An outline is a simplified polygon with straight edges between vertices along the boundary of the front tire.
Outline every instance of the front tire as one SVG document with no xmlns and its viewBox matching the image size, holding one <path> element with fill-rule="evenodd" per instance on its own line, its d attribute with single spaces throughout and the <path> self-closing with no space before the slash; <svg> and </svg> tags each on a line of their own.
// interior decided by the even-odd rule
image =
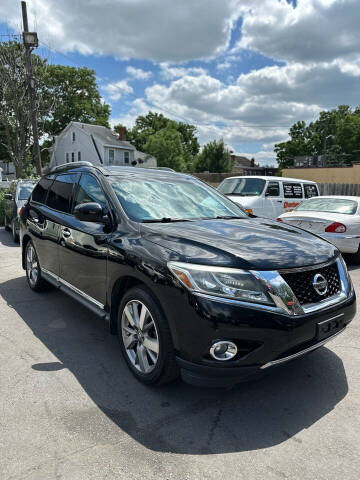
<svg viewBox="0 0 360 480">
<path fill-rule="evenodd" d="M 28 284 L 31 289 L 38 292 L 46 290 L 50 287 L 47 281 L 42 278 L 40 266 L 35 248 L 32 242 L 30 241 L 26 244 L 25 255 L 26 275 Z"/>
<path fill-rule="evenodd" d="M 144 287 L 134 287 L 127 292 L 121 302 L 118 313 L 118 336 L 123 356 L 134 376 L 144 384 L 153 385 L 159 385 L 168 383 L 178 378 L 178 368 L 176 363 L 175 354 L 170 331 L 167 321 L 152 295 Z"/>
</svg>

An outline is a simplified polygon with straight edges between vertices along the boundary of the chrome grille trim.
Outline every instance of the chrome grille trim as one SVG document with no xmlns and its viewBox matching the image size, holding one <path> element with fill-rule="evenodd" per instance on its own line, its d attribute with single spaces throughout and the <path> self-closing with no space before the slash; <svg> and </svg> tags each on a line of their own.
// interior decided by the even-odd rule
<svg viewBox="0 0 360 480">
<path fill-rule="evenodd" d="M 319 264 L 303 267 L 298 267 L 286 269 L 280 269 L 277 271 L 281 274 L 287 274 L 301 272 L 310 271 L 319 269 L 324 268 L 333 264 L 337 261 L 339 257 L 335 258 L 330 261 Z"/>
</svg>

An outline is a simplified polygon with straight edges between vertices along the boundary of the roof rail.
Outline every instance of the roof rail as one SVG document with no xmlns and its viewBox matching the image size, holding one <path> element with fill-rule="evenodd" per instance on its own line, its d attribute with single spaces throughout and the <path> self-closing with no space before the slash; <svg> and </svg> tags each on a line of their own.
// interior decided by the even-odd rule
<svg viewBox="0 0 360 480">
<path fill-rule="evenodd" d="M 66 163 L 58 165 L 50 170 L 49 173 L 50 173 L 63 169 L 64 167 L 73 168 L 79 167 L 82 166 L 93 166 L 93 164 L 87 161 L 82 161 L 78 162 Z"/>
</svg>

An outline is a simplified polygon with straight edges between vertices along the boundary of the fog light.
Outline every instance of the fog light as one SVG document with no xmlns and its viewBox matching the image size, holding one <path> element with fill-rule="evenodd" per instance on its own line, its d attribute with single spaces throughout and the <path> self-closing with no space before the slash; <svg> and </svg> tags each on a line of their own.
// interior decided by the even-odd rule
<svg viewBox="0 0 360 480">
<path fill-rule="evenodd" d="M 225 361 L 230 360 L 235 357 L 236 353 L 237 353 L 237 349 L 236 345 L 232 342 L 228 341 L 217 341 L 211 346 L 210 351 L 210 355 L 215 359 L 221 361 Z"/>
</svg>

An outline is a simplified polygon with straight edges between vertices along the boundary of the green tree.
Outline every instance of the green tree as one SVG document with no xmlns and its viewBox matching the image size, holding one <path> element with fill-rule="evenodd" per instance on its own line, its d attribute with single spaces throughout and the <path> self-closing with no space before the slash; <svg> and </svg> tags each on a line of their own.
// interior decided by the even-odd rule
<svg viewBox="0 0 360 480">
<path fill-rule="evenodd" d="M 166 127 L 149 136 L 146 143 L 143 146 L 143 151 L 153 156 L 157 159 L 157 163 L 159 167 L 168 167 L 178 171 L 184 170 L 185 165 L 183 151 L 181 134 L 175 129 L 170 126 L 166 126 Z"/>
<path fill-rule="evenodd" d="M 60 133 L 70 121 L 76 121 L 85 123 L 102 125 L 109 128 L 110 107 L 102 101 L 96 81 L 95 71 L 85 67 L 79 68 L 60 65 L 47 65 L 43 72 L 45 85 L 43 94 L 52 104 L 52 108 L 47 117 L 43 119 L 43 131 L 50 135 L 56 135 Z"/>
<path fill-rule="evenodd" d="M 191 170 L 194 160 L 200 149 L 200 146 L 198 140 L 196 127 L 193 125 L 181 122 L 177 122 L 170 119 L 161 114 L 155 112 L 149 111 L 147 115 L 143 116 L 143 115 L 138 116 L 132 129 L 128 130 L 127 138 L 139 151 L 145 151 L 145 146 L 150 136 L 155 134 L 165 128 L 169 128 L 176 131 L 180 134 L 182 147 L 182 156 L 187 168 Z"/>
<path fill-rule="evenodd" d="M 336 109 L 320 112 L 318 119 L 308 125 L 303 122 L 297 122 L 290 128 L 288 141 L 276 144 L 274 150 L 277 155 L 277 159 L 280 168 L 292 167 L 295 156 L 314 155 L 325 155 L 327 163 L 342 161 L 340 162 L 350 163 L 355 160 L 359 160 L 360 138 L 360 106 L 352 110 L 348 105 L 341 105 Z"/>
<path fill-rule="evenodd" d="M 221 139 L 218 141 L 214 140 L 205 145 L 204 146 L 195 164 L 195 169 L 199 172 L 208 171 L 212 173 L 219 173 L 230 172 L 232 168 L 230 152 L 225 145 L 223 139 Z"/>
<path fill-rule="evenodd" d="M 95 72 L 86 68 L 77 68 L 59 65 L 48 65 L 46 60 L 32 53 L 33 70 L 37 100 L 37 113 L 40 136 L 47 134 L 56 135 L 71 121 L 100 124 L 105 126 L 109 126 L 110 107 L 102 101 L 96 82 Z M 0 47 L 0 149 L 4 148 L 10 161 L 14 162 L 17 177 L 25 176 L 31 161 L 30 150 L 32 143 L 32 134 L 30 120 L 30 109 L 26 79 L 25 56 L 24 46 L 20 43 L 12 42 L 2 42 Z M 42 146 L 43 154 L 46 159 L 46 152 Z M 4 155 L 4 151 L 0 150 L 1 159 Z"/>
<path fill-rule="evenodd" d="M 2 146 L 6 149 L 8 159 L 14 163 L 17 177 L 22 177 L 26 175 L 26 170 L 30 160 L 29 152 L 32 142 L 32 137 L 30 115 L 30 106 L 26 79 L 25 56 L 25 50 L 23 45 L 15 42 L 4 42 L 0 44 L 0 124 L 2 128 L 1 137 Z M 37 114 L 44 116 L 48 113 L 48 106 L 41 92 L 43 91 L 43 77 L 41 73 L 45 67 L 46 62 L 38 56 L 33 56 L 33 66 L 34 78 L 36 87 L 39 92 L 37 99 Z"/>
</svg>

